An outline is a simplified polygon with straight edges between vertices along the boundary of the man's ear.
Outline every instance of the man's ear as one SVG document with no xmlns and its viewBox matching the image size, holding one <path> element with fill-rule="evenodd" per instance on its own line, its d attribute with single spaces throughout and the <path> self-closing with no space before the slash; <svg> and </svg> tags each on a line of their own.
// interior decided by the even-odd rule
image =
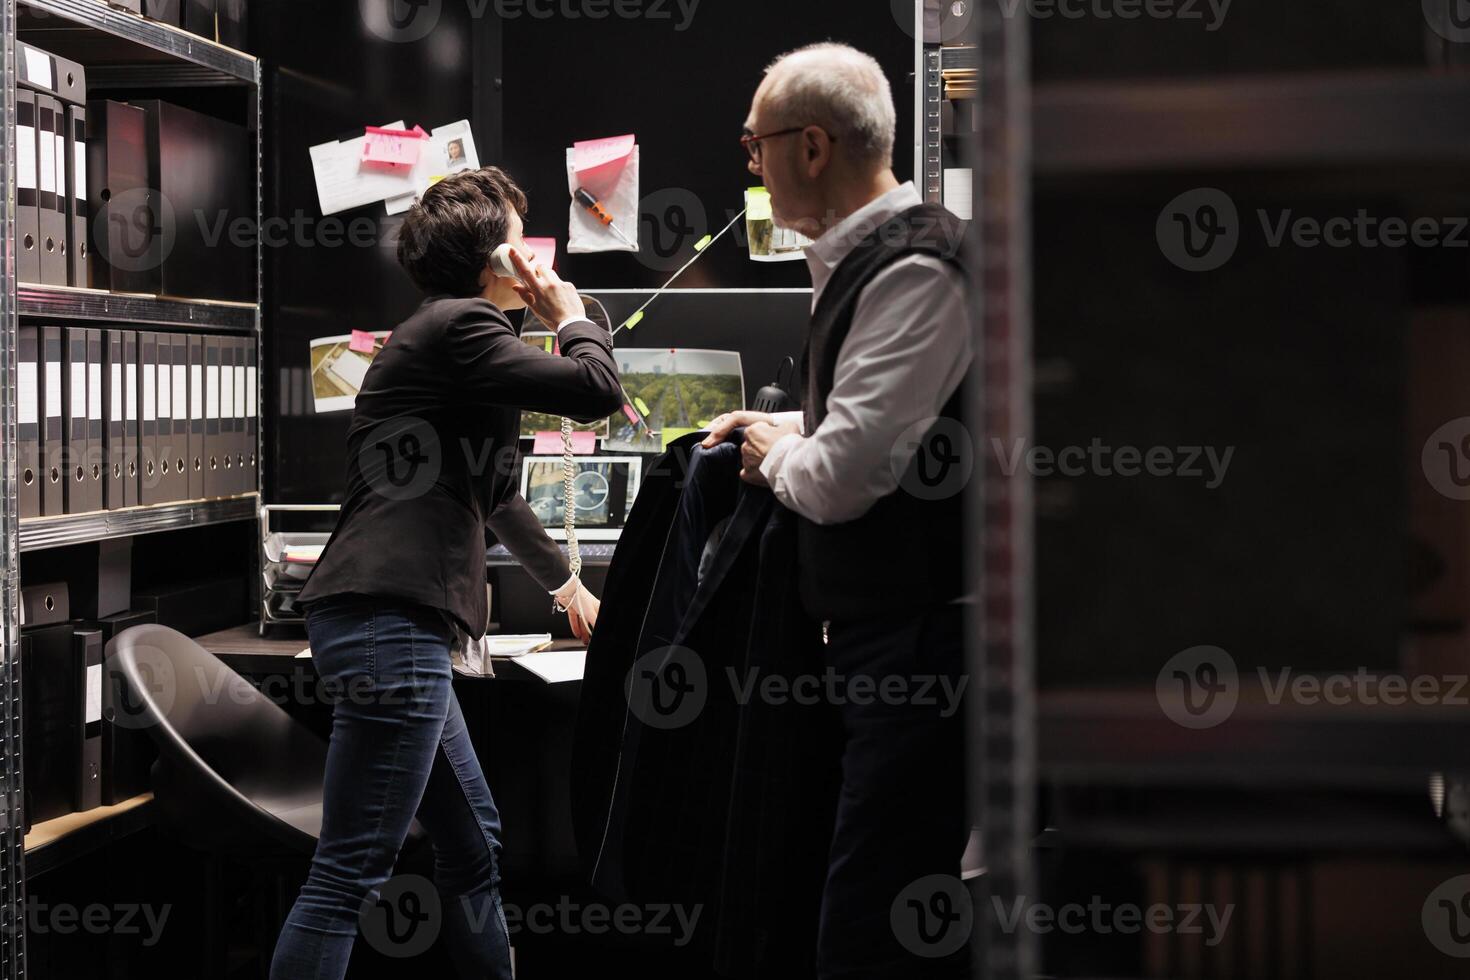
<svg viewBox="0 0 1470 980">
<path fill-rule="evenodd" d="M 832 149 L 830 137 L 822 130 L 816 127 L 808 127 L 802 134 L 803 153 L 806 159 L 806 166 L 809 178 L 814 179 L 820 176 L 831 163 Z"/>
</svg>

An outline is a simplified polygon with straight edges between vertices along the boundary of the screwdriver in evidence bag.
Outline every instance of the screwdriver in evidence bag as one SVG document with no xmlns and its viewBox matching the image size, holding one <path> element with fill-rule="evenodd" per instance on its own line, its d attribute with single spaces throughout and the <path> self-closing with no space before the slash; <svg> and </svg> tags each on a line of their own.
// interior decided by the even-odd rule
<svg viewBox="0 0 1470 980">
<path fill-rule="evenodd" d="M 611 215 L 597 198 L 585 189 L 579 187 L 574 194 L 575 200 L 595 217 L 603 225 L 609 228 L 626 244 L 632 248 L 638 248 L 615 223 Z"/>
</svg>

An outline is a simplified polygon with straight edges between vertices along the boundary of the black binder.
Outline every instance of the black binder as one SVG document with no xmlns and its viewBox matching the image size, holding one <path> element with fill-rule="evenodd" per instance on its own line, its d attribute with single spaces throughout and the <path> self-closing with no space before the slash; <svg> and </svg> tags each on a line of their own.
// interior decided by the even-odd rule
<svg viewBox="0 0 1470 980">
<path fill-rule="evenodd" d="M 247 433 L 246 460 L 247 492 L 256 492 L 259 486 L 259 461 L 258 457 L 259 441 L 258 366 L 258 347 L 253 337 L 246 340 L 247 369 L 246 374 L 246 401 Z"/>
<path fill-rule="evenodd" d="M 43 472 L 40 450 L 40 432 L 42 405 L 39 386 L 41 373 L 39 327 L 23 326 L 18 330 L 17 347 L 17 440 L 17 493 L 19 516 L 23 519 L 41 516 Z"/>
<path fill-rule="evenodd" d="M 248 47 L 248 16 L 246 0 L 217 0 L 217 30 L 219 43 L 241 51 L 246 51 Z"/>
<path fill-rule="evenodd" d="M 39 214 L 38 210 L 39 188 L 39 173 L 36 95 L 30 91 L 18 88 L 16 95 L 17 129 L 17 149 L 16 272 L 19 282 L 41 283 Z"/>
<path fill-rule="evenodd" d="M 221 373 L 220 338 L 206 336 L 203 340 L 205 363 L 205 409 L 204 472 L 203 491 L 205 497 L 217 497 L 225 494 L 222 467 L 220 377 Z"/>
<path fill-rule="evenodd" d="M 115 805 L 149 790 L 150 786 L 150 767 L 157 754 L 153 744 L 141 726 L 142 705 L 131 697 L 121 670 L 117 670 L 106 646 L 118 633 L 133 626 L 154 623 L 157 617 L 149 610 L 134 610 L 100 618 L 94 623 L 102 632 L 104 651 L 102 750 L 102 801 L 104 805 Z"/>
<path fill-rule="evenodd" d="M 59 100 L 37 92 L 36 98 L 38 113 L 37 132 L 40 188 L 38 198 L 40 237 L 41 283 L 48 285 L 67 285 L 67 259 L 64 251 L 67 235 L 65 194 L 64 135 L 64 114 Z"/>
<path fill-rule="evenodd" d="M 175 500 L 190 500 L 189 485 L 189 396 L 187 379 L 188 365 L 188 337 L 183 334 L 167 335 L 172 347 L 172 445 L 171 458 L 175 467 L 170 477 L 171 484 L 170 497 Z"/>
<path fill-rule="evenodd" d="M 72 812 L 82 732 L 78 723 L 80 715 L 74 708 L 81 688 L 73 648 L 73 626 L 69 623 L 22 630 L 23 762 L 26 818 L 33 825 Z"/>
<path fill-rule="evenodd" d="M 170 502 L 176 499 L 172 496 L 173 484 L 172 477 L 174 466 L 172 427 L 172 349 L 169 335 L 162 333 L 152 334 L 155 350 L 156 446 L 158 468 L 156 502 Z"/>
<path fill-rule="evenodd" d="M 104 331 L 99 328 L 89 328 L 87 332 L 88 412 L 86 475 L 88 487 L 87 502 L 89 511 L 105 510 L 104 491 L 104 478 L 106 462 L 105 447 L 105 413 L 103 373 L 105 358 Z"/>
<path fill-rule="evenodd" d="M 69 514 L 87 513 L 89 504 L 87 464 L 88 460 L 87 331 L 83 328 L 65 327 L 62 332 L 64 362 L 62 376 L 63 390 L 64 458 L 65 512 Z"/>
<path fill-rule="evenodd" d="M 140 429 L 138 411 L 139 392 L 138 353 L 138 337 L 135 331 L 127 330 L 123 332 L 124 417 L 124 505 L 128 507 L 138 506 L 139 500 L 138 488 L 140 475 L 139 454 Z"/>
<path fill-rule="evenodd" d="M 103 376 L 104 387 L 105 437 L 104 507 L 108 510 L 116 510 L 127 506 L 127 496 L 125 490 L 126 454 L 124 330 L 105 330 L 106 355 Z"/>
<path fill-rule="evenodd" d="M 43 472 L 42 509 L 44 517 L 60 516 L 65 513 L 66 486 L 69 478 L 66 445 L 65 410 L 66 406 L 64 377 L 65 357 L 62 332 L 60 327 L 42 327 L 41 332 L 43 368 L 40 392 L 42 401 L 41 451 Z"/>
<path fill-rule="evenodd" d="M 197 500 L 205 498 L 205 468 L 207 461 L 205 429 L 204 338 L 190 335 L 187 339 L 189 378 L 189 499 Z"/>
<path fill-rule="evenodd" d="M 87 98 L 86 69 L 81 63 L 55 55 L 22 41 L 17 41 L 15 46 L 17 81 L 19 85 L 54 97 L 65 103 L 85 105 Z"/>
<path fill-rule="evenodd" d="M 181 0 L 144 0 L 144 13 L 148 18 L 177 27 L 182 26 Z"/>
<path fill-rule="evenodd" d="M 90 248 L 87 172 L 86 111 L 82 105 L 67 105 L 65 116 L 66 139 L 67 211 L 69 226 L 69 260 L 68 264 L 69 284 L 76 287 L 90 286 L 89 262 Z"/>
<path fill-rule="evenodd" d="M 49 625 L 64 622 L 71 618 L 69 587 L 66 581 L 21 586 L 19 607 L 22 626 L 34 626 Z"/>
<path fill-rule="evenodd" d="M 237 393 L 239 377 L 238 356 L 239 341 L 235 338 L 221 338 L 221 445 L 224 480 L 222 493 L 230 495 L 239 493 L 238 458 L 242 432 L 242 420 L 239 416 Z"/>
<path fill-rule="evenodd" d="M 139 410 L 140 426 L 138 445 L 139 488 L 138 501 L 140 505 L 152 505 L 162 502 L 162 479 L 158 441 L 157 398 L 157 333 L 141 332 L 138 337 L 138 361 L 140 400 Z"/>
<path fill-rule="evenodd" d="M 90 252 L 90 281 L 95 288 L 127 292 L 157 293 L 157 268 L 149 265 L 156 223 L 153 213 L 153 193 L 149 186 L 146 114 L 140 108 L 109 100 L 91 101 L 87 109 L 88 205 L 94 228 Z"/>
<path fill-rule="evenodd" d="M 210 40 L 217 40 L 216 5 L 215 0 L 183 0 L 182 23 L 183 29 Z"/>
<path fill-rule="evenodd" d="M 74 629 L 74 654 L 79 678 L 80 696 L 73 709 L 77 714 L 77 724 L 80 734 L 80 744 L 74 800 L 75 810 L 82 812 L 101 806 L 102 778 L 103 635 L 100 629 L 79 627 Z"/>
</svg>

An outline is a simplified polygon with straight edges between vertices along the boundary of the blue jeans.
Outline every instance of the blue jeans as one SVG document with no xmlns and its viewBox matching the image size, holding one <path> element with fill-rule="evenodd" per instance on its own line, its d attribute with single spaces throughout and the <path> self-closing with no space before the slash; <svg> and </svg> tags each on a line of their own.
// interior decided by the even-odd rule
<svg viewBox="0 0 1470 980">
<path fill-rule="evenodd" d="M 451 685 L 450 628 L 438 611 L 400 601 L 339 595 L 313 604 L 306 618 L 314 663 L 334 704 L 333 728 L 326 762 L 322 830 L 308 877 L 280 935 L 271 969 L 272 980 L 338 980 L 344 976 L 358 930 L 386 955 L 410 955 L 442 931 L 457 968 L 467 977 L 511 980 L 509 939 L 499 895 L 500 820 Z M 413 894 L 422 878 L 389 878 L 415 815 L 432 840 L 435 862 L 433 894 Z"/>
</svg>

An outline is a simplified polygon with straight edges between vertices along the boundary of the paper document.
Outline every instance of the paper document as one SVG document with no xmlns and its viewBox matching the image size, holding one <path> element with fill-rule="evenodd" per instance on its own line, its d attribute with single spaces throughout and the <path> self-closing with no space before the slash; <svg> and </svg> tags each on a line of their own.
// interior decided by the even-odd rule
<svg viewBox="0 0 1470 980">
<path fill-rule="evenodd" d="M 587 651 L 584 649 L 572 650 L 543 651 L 522 656 L 516 661 L 518 665 L 533 673 L 548 683 L 559 683 L 583 680 Z"/>
<path fill-rule="evenodd" d="M 429 143 L 425 147 L 409 178 L 412 188 L 411 193 L 385 201 L 387 213 L 391 215 L 407 212 L 424 192 L 438 180 L 463 170 L 480 169 L 480 162 L 469 120 L 462 120 L 434 129 L 431 134 Z"/>
<path fill-rule="evenodd" d="M 410 173 L 397 173 L 383 169 L 363 166 L 362 159 L 368 139 L 365 129 L 363 137 L 345 141 L 332 141 L 311 147 L 310 151 L 322 215 L 327 216 L 411 193 L 413 188 Z M 404 129 L 403 120 L 387 123 L 381 129 Z"/>
</svg>

